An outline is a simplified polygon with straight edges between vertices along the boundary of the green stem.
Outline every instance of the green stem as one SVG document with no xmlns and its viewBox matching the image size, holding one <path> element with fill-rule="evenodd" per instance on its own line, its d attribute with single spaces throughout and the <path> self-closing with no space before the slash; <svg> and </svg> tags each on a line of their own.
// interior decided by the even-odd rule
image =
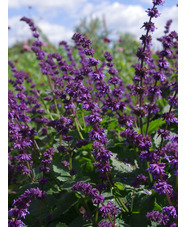
<svg viewBox="0 0 186 227">
<path fill-rule="evenodd" d="M 84 129 L 86 128 L 85 120 L 84 117 L 84 113 L 82 111 L 82 117 Z"/>
<path fill-rule="evenodd" d="M 38 151 L 40 156 L 42 155 L 38 145 L 35 139 L 33 139 L 34 145 L 37 150 Z"/>
<path fill-rule="evenodd" d="M 49 115 L 52 121 L 53 120 L 54 120 L 50 112 L 48 107 L 46 105 L 41 96 L 39 96 L 42 103 L 44 105 L 45 109 Z"/>
<path fill-rule="evenodd" d="M 97 224 L 98 220 L 99 208 L 98 210 L 99 206 L 99 202 L 97 205 L 95 217 L 95 226 Z"/>
<path fill-rule="evenodd" d="M 134 198 L 135 188 L 133 191 L 131 203 L 131 214 L 133 210 L 133 204 Z"/>
<path fill-rule="evenodd" d="M 114 197 L 116 201 L 119 206 L 122 206 L 122 204 L 114 194 Z M 121 208 L 121 209 L 125 214 L 126 210 L 122 207 Z"/>
<path fill-rule="evenodd" d="M 83 130 L 83 129 L 79 121 L 78 122 L 78 118 L 77 120 L 78 124 L 81 130 Z"/>
<path fill-rule="evenodd" d="M 47 75 L 47 78 L 50 89 L 53 90 L 53 88 L 49 75 Z"/>
<path fill-rule="evenodd" d="M 62 144 L 62 135 L 60 135 L 59 139 L 60 139 L 59 143 L 60 147 Z"/>
<path fill-rule="evenodd" d="M 151 173 L 150 172 L 149 170 L 148 172 L 149 178 L 151 183 L 153 183 L 153 178 Z M 147 168 L 151 167 L 149 166 L 149 162 L 147 162 Z"/>
<path fill-rule="evenodd" d="M 120 197 L 117 197 L 116 195 L 116 197 L 119 201 L 124 209 L 128 212 L 129 212 L 128 208 L 126 206 L 122 200 L 121 201 Z"/>
<path fill-rule="evenodd" d="M 59 114 L 59 110 L 57 106 L 57 102 L 55 98 L 54 97 L 54 102 L 57 114 Z M 54 95 L 53 94 L 53 96 L 54 96 Z"/>
<path fill-rule="evenodd" d="M 27 167 L 31 172 L 30 171 L 30 176 L 32 180 L 32 183 L 35 182 L 35 178 L 33 172 L 33 170 L 32 170 L 28 161 L 26 161 Z"/>
<path fill-rule="evenodd" d="M 76 127 L 78 132 L 81 139 L 84 140 L 84 138 L 81 133 L 79 128 L 77 118 L 76 117 L 74 118 Z"/>
<path fill-rule="evenodd" d="M 122 207 L 128 212 L 129 212 L 129 211 L 125 204 L 121 201 L 120 196 L 119 198 L 116 194 L 115 196 L 119 201 Z M 112 187 L 114 187 L 114 183 L 110 181 L 110 179 L 107 173 L 106 176 L 109 183 L 111 186 Z"/>
<path fill-rule="evenodd" d="M 73 152 L 70 145 L 70 142 L 68 142 L 69 150 L 69 171 L 72 170 L 72 160 Z M 71 179 L 73 180 L 73 175 L 71 175 Z"/>
<path fill-rule="evenodd" d="M 107 213 L 107 215 L 112 226 L 113 227 L 115 227 L 115 225 L 112 220 L 109 213 Z"/>
</svg>

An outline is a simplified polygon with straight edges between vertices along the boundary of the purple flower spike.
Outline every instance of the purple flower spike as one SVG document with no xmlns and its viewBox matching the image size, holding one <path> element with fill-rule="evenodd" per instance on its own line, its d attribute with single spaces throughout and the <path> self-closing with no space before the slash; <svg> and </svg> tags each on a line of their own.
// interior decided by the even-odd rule
<svg viewBox="0 0 186 227">
<path fill-rule="evenodd" d="M 154 184 L 153 188 L 160 194 L 172 194 L 173 190 L 171 185 L 166 182 L 159 180 L 158 181 L 158 182 Z"/>
</svg>

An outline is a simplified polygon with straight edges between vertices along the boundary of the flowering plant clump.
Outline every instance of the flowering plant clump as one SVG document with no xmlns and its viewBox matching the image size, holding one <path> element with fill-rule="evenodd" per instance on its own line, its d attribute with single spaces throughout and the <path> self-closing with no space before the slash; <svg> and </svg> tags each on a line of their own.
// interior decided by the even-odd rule
<svg viewBox="0 0 186 227">
<path fill-rule="evenodd" d="M 117 57 L 108 49 L 99 57 L 88 38 L 80 33 L 75 33 L 72 38 L 75 44 L 73 48 L 64 41 L 59 42 L 59 47 L 63 54 L 56 52 L 48 52 L 33 21 L 26 17 L 20 18 L 23 22 L 27 23 L 33 33 L 34 41 L 30 47 L 37 61 L 38 72 L 25 72 L 21 70 L 10 59 L 9 63 L 11 75 L 9 79 L 8 106 L 9 151 L 9 217 L 8 226 L 13 227 L 30 226 L 95 226 L 104 227 L 129 226 L 133 227 L 150 226 L 177 226 L 178 210 L 177 180 L 178 176 L 178 141 L 177 128 L 178 120 L 177 116 L 178 100 L 178 34 L 174 31 L 169 31 L 172 20 L 168 21 L 165 26 L 164 36 L 158 38 L 163 48 L 154 54 L 151 49 L 152 34 L 155 30 L 155 19 L 160 16 L 158 8 L 164 4 L 164 0 L 152 0 L 152 7 L 145 11 L 150 19 L 141 26 L 145 32 L 140 38 L 141 44 L 136 53 L 137 59 L 133 65 L 133 78 L 125 80 L 121 74 L 121 70 L 117 67 Z M 40 76 L 44 82 L 38 84 L 33 80 Z M 119 45 L 123 42 L 120 38 Z"/>
</svg>

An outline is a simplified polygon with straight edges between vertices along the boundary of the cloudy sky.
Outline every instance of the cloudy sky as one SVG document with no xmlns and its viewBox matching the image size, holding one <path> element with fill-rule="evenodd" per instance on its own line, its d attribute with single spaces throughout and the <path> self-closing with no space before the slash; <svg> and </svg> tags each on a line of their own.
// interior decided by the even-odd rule
<svg viewBox="0 0 186 227">
<path fill-rule="evenodd" d="M 105 16 L 108 29 L 112 32 L 109 38 L 113 39 L 117 37 L 117 31 L 134 33 L 138 39 L 143 32 L 140 28 L 147 17 L 145 11 L 148 8 L 152 7 L 152 0 L 8 0 L 8 24 L 11 28 L 9 31 L 9 47 L 18 40 L 24 40 L 32 36 L 26 23 L 20 22 L 20 18 L 24 16 L 33 18 L 37 24 L 54 44 L 58 44 L 62 40 L 69 41 L 73 34 L 73 29 L 79 22 L 81 18 L 90 18 L 90 16 L 93 18 L 97 17 L 102 19 L 103 15 Z M 153 35 L 154 39 L 162 35 L 162 31 L 164 30 L 164 26 L 167 20 L 172 19 L 173 21 L 171 26 L 171 30 L 177 30 L 178 18 L 177 0 L 166 0 L 165 5 L 158 8 L 161 13 L 161 17 L 154 20 L 155 24 L 157 28 Z M 158 45 L 155 41 L 154 45 Z"/>
</svg>

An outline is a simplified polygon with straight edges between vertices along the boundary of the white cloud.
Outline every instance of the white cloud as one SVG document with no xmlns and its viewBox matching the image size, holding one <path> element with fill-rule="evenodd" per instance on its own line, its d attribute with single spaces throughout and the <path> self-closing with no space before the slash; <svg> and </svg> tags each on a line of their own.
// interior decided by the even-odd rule
<svg viewBox="0 0 186 227">
<path fill-rule="evenodd" d="M 138 35 L 140 31 L 140 27 L 142 26 L 145 17 L 147 18 L 145 11 L 142 6 L 138 5 L 125 5 L 117 2 L 113 2 L 112 4 L 107 3 L 109 2 L 104 2 L 104 8 L 103 5 L 97 5 L 96 7 L 86 6 L 87 8 L 85 8 L 83 10 L 81 14 L 83 16 L 87 16 L 87 9 L 88 8 L 90 10 L 89 13 L 91 13 L 93 18 L 99 17 L 98 18 L 102 19 L 103 14 L 105 15 L 107 27 L 113 31 L 117 31 L 119 30 L 123 32 L 131 32 Z M 85 14 L 82 13 L 86 12 Z"/>
<path fill-rule="evenodd" d="M 147 3 L 152 5 L 152 0 L 140 0 L 140 2 Z"/>
<path fill-rule="evenodd" d="M 148 20 L 146 9 L 139 5 L 125 5 L 114 1 L 111 5 L 109 2 L 103 2 L 103 3 L 93 7 L 93 4 L 87 4 L 82 11 L 81 16 L 87 16 L 91 14 L 93 18 L 99 17 L 98 18 L 102 19 L 103 14 L 105 15 L 107 27 L 112 31 L 115 32 L 115 38 L 116 36 L 116 31 L 133 33 L 139 39 L 142 34 L 144 34 L 144 30 L 140 29 L 144 22 Z M 172 18 L 173 22 L 171 26 L 171 30 L 175 30 L 178 31 L 178 17 L 177 6 L 172 6 L 174 7 L 160 9 L 161 15 L 159 18 L 152 19 L 158 29 L 152 34 L 153 42 L 157 48 L 159 46 L 159 42 L 155 39 L 163 35 L 164 27 L 167 21 Z M 146 1 L 148 0 L 143 0 Z M 103 6 L 104 3 L 104 8 Z"/>
<path fill-rule="evenodd" d="M 52 24 L 47 22 L 47 21 L 42 20 L 37 22 L 37 25 L 40 27 L 44 34 L 46 34 L 50 41 L 55 44 L 59 44 L 57 43 L 62 40 L 70 41 L 73 34 L 73 31 L 69 29 L 66 27 L 56 24 Z M 21 41 L 26 40 L 32 37 L 32 34 L 27 24 L 23 22 L 20 21 L 21 16 L 17 16 L 9 19 L 8 23 L 11 28 L 9 31 L 9 46 L 13 45 L 17 41 Z"/>
<path fill-rule="evenodd" d="M 31 37 L 32 33 L 31 32 L 26 24 L 20 21 L 21 16 L 18 16 L 10 18 L 8 20 L 8 25 L 12 28 L 9 31 L 8 41 L 8 45 L 10 46 L 18 41 L 26 40 L 27 38 Z"/>
<path fill-rule="evenodd" d="M 70 41 L 73 34 L 73 31 L 69 29 L 66 27 L 60 25 L 54 24 L 49 23 L 45 21 L 42 21 L 38 23 L 38 25 L 44 33 L 45 34 L 46 34 L 50 41 L 56 44 L 60 41 L 64 40 L 69 41 Z"/>
<path fill-rule="evenodd" d="M 155 31 L 153 35 L 154 39 L 155 39 L 164 35 L 163 32 L 166 29 L 164 28 L 166 23 L 169 19 L 172 19 L 173 21 L 170 27 L 170 31 L 174 31 L 178 32 L 178 8 L 175 6 L 172 7 L 168 8 L 163 8 L 163 11 L 162 9 L 160 17 L 155 20 L 155 24 L 158 29 Z M 160 43 L 157 41 L 155 41 L 154 44 L 157 45 Z"/>
</svg>

